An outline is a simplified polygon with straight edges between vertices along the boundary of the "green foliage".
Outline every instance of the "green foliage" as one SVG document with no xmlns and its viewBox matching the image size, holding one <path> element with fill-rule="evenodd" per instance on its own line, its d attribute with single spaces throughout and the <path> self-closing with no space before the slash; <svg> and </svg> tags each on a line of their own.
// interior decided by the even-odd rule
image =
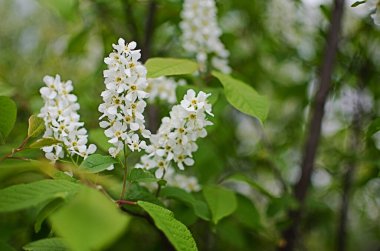
<svg viewBox="0 0 380 251">
<path fill-rule="evenodd" d="M 37 206 L 44 202 L 47 202 L 59 198 L 65 199 L 73 195 L 78 191 L 79 185 L 68 181 L 62 180 L 42 180 L 27 184 L 22 184 L 16 185 L 9 187 L 0 190 L 0 212 L 10 212 Z"/>
<path fill-rule="evenodd" d="M 103 248 L 112 243 L 116 238 L 120 236 L 125 229 L 129 221 L 129 217 L 118 210 L 117 206 L 98 191 L 86 187 L 82 187 L 75 198 L 66 205 L 61 208 L 49 217 L 53 229 L 58 235 L 62 237 L 73 250 L 81 250 L 85 251 L 90 250 L 98 250 Z"/>
<path fill-rule="evenodd" d="M 185 191 L 179 188 L 173 187 L 164 187 L 161 191 L 160 195 L 164 197 L 176 199 L 183 202 L 189 206 L 193 208 L 195 214 L 199 217 L 205 220 L 210 220 L 210 213 L 206 203 L 201 200 L 195 198 L 192 194 Z"/>
<path fill-rule="evenodd" d="M 28 137 L 32 138 L 37 137 L 42 134 L 45 130 L 45 127 L 43 119 L 36 116 L 37 115 L 32 115 L 29 119 L 28 136 Z"/>
<path fill-rule="evenodd" d="M 91 173 L 97 173 L 105 170 L 118 161 L 110 156 L 106 156 L 98 154 L 93 154 L 88 157 L 81 163 L 80 168 Z"/>
<path fill-rule="evenodd" d="M 283 197 L 277 198 L 272 199 L 269 204 L 266 212 L 268 216 L 268 217 L 272 217 L 276 215 L 280 212 L 284 212 L 289 209 L 295 210 L 298 206 L 298 204 L 294 197 L 293 197 L 289 195 L 284 195 Z"/>
<path fill-rule="evenodd" d="M 378 119 L 374 119 L 368 127 L 366 134 L 366 138 L 367 136 L 368 138 L 375 134 L 376 132 L 380 131 L 380 118 L 376 118 Z"/>
<path fill-rule="evenodd" d="M 108 152 L 108 149 L 113 145 L 108 142 L 109 139 L 105 136 L 104 131 L 105 130 L 99 129 L 94 129 L 89 132 L 89 138 L 93 143 L 97 145 L 97 147 L 105 152 Z"/>
<path fill-rule="evenodd" d="M 362 4 L 366 3 L 366 0 L 362 0 L 364 1 L 357 1 L 351 4 L 351 7 L 356 7 Z"/>
<path fill-rule="evenodd" d="M 36 141 L 29 145 L 31 146 L 28 147 L 39 149 L 43 147 L 50 146 L 60 143 L 62 142 L 53 138 L 47 137 L 49 138 L 43 138 Z"/>
<path fill-rule="evenodd" d="M 251 179 L 245 175 L 241 174 L 236 174 L 230 177 L 229 176 L 229 180 L 233 180 L 240 181 L 244 182 L 251 186 L 253 189 L 258 191 L 269 198 L 273 199 L 276 197 L 272 194 L 266 189 L 258 183 Z"/>
<path fill-rule="evenodd" d="M 62 238 L 46 238 L 48 239 L 43 239 L 29 243 L 22 248 L 26 251 L 68 251 L 70 250 Z"/>
<path fill-rule="evenodd" d="M 41 226 L 44 220 L 49 216 L 56 210 L 64 204 L 64 200 L 60 199 L 62 198 L 58 198 L 56 199 L 55 199 L 50 202 L 45 206 L 42 209 L 38 214 L 35 221 L 34 228 L 35 232 L 39 232 L 41 230 Z"/>
<path fill-rule="evenodd" d="M 237 208 L 237 202 L 236 197 L 234 192 L 230 190 L 220 186 L 208 186 L 203 188 L 203 194 L 210 209 L 213 223 L 216 224 L 223 218 L 227 216 L 232 214 Z"/>
<path fill-rule="evenodd" d="M 73 10 L 77 4 L 77 0 L 57 0 L 53 1 L 45 0 L 38 0 L 43 4 L 44 4 L 49 8 L 55 12 L 56 14 L 60 15 L 64 18 L 68 19 L 72 19 L 74 14 Z"/>
<path fill-rule="evenodd" d="M 150 58 L 145 65 L 147 69 L 147 78 L 156 78 L 162 76 L 182 75 L 187 74 L 191 74 L 196 71 L 198 67 L 196 63 L 192 61 L 187 59 L 167 58 Z"/>
<path fill-rule="evenodd" d="M 144 183 L 157 182 L 158 180 L 151 172 L 144 170 L 140 168 L 133 168 L 130 172 L 128 176 L 128 180 L 131 182 L 140 182 Z"/>
<path fill-rule="evenodd" d="M 248 227 L 253 230 L 260 230 L 262 227 L 260 219 L 260 214 L 258 210 L 251 200 L 246 197 L 241 195 L 237 195 L 238 205 L 236 212 L 234 214 L 240 223 Z"/>
<path fill-rule="evenodd" d="M 169 210 L 154 204 L 147 202 L 142 201 L 138 201 L 138 205 L 144 209 L 152 218 L 157 228 L 161 230 L 173 245 L 177 251 L 191 251 L 198 250 L 195 242 L 190 231 L 188 230 L 186 226 L 174 218 L 174 214 Z"/>
<path fill-rule="evenodd" d="M 6 243 L 5 243 L 0 240 L 0 250 L 5 251 L 16 251 L 16 249 L 15 249 L 11 246 Z"/>
<path fill-rule="evenodd" d="M 269 103 L 267 98 L 258 94 L 252 87 L 239 80 L 235 79 L 228 75 L 213 71 L 212 75 L 219 79 L 224 88 L 224 92 L 230 104 L 240 111 L 254 117 L 258 118 L 262 122 L 264 122 L 267 116 L 269 109 Z"/>
<path fill-rule="evenodd" d="M 17 112 L 17 108 L 15 102 L 11 99 L 7 97 L 3 96 L 0 96 L 0 144 L 4 144 L 6 138 L 9 134 L 13 128 L 16 121 Z"/>
</svg>

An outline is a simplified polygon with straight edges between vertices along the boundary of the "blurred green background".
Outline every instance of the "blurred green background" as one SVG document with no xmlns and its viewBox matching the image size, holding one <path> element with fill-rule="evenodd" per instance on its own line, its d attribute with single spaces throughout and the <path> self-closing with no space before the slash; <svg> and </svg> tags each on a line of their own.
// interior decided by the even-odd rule
<svg viewBox="0 0 380 251">
<path fill-rule="evenodd" d="M 271 101 L 271 109 L 267 120 L 262 127 L 256 120 L 235 111 L 222 96 L 215 106 L 215 125 L 209 138 L 201 141 L 199 150 L 195 156 L 196 165 L 193 171 L 202 184 L 220 182 L 233 173 L 241 173 L 251 178 L 263 189 L 278 199 L 273 199 L 242 183 L 236 182 L 226 183 L 240 193 L 238 211 L 214 227 L 193 218 L 187 207 L 179 203 L 172 205 L 177 218 L 183 220 L 192 231 L 201 250 L 274 250 L 279 243 L 281 230 L 288 224 L 286 210 L 294 204 L 290 191 L 298 176 L 310 100 L 315 90 L 316 81 L 323 54 L 332 1 L 312 0 L 273 0 L 263 1 L 241 0 L 217 0 L 219 24 L 223 31 L 222 40 L 230 53 L 230 63 L 234 75 L 252 86 Z M 355 167 L 353 181 L 350 185 L 347 236 L 348 250 L 380 250 L 380 136 L 379 131 L 380 93 L 380 27 L 375 26 L 365 5 L 349 7 L 355 1 L 347 1 L 336 66 L 333 75 L 333 90 L 327 104 L 321 143 L 312 180 L 312 187 L 307 199 L 306 213 L 301 228 L 304 240 L 301 250 L 335 250 L 345 175 L 350 165 Z M 147 35 L 145 28 L 150 0 L 111 0 L 0 0 L 0 95 L 10 96 L 15 100 L 18 108 L 17 123 L 6 145 L 0 146 L 1 155 L 20 143 L 25 136 L 28 116 L 39 112 L 42 102 L 39 93 L 44 75 L 60 74 L 63 80 L 72 80 L 81 106 L 80 115 L 90 133 L 98 128 L 98 106 L 101 102 L 100 92 L 104 89 L 102 72 L 105 67 L 103 60 L 119 37 L 138 42 L 138 47 L 142 48 Z M 180 43 L 179 15 L 183 2 L 179 0 L 157 0 L 157 9 L 149 43 L 150 51 L 144 56 L 187 57 Z M 168 250 L 160 233 L 142 219 L 134 218 L 127 231 L 109 250 Z M 33 212 L 27 211 L 0 220 L 5 226 L 0 228 L 0 238 L 18 248 L 31 241 L 49 235 L 47 226 L 38 234 L 33 233 Z M 0 188 L 36 177 L 28 175 L 1 178 Z M 354 116 L 359 116 L 359 130 L 353 130 Z M 352 138 L 358 138 L 358 144 L 352 144 Z M 42 155 L 38 152 L 33 152 L 37 157 Z"/>
</svg>

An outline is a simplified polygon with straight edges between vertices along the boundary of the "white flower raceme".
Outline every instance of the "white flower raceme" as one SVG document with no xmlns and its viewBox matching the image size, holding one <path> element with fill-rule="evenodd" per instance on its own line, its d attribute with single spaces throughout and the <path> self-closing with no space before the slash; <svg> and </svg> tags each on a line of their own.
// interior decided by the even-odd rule
<svg viewBox="0 0 380 251">
<path fill-rule="evenodd" d="M 176 81 L 172 78 L 168 78 L 163 76 L 164 77 L 152 78 L 148 78 L 148 86 L 146 90 L 149 94 L 149 102 L 153 102 L 157 99 L 164 101 L 170 104 L 172 104 L 176 103 L 177 99 L 176 98 L 176 90 L 177 86 L 184 85 L 186 81 L 182 80 Z"/>
<path fill-rule="evenodd" d="M 181 188 L 182 189 L 190 193 L 191 192 L 196 192 L 200 191 L 201 187 L 196 177 L 178 173 L 177 172 L 173 167 L 168 167 L 165 174 L 166 185 L 168 186 Z M 157 191 L 158 187 L 158 183 L 145 183 L 141 182 L 140 185 L 145 187 L 152 192 L 153 192 Z"/>
<path fill-rule="evenodd" d="M 174 169 L 174 168 L 169 167 L 166 172 L 165 177 L 166 182 L 167 180 L 167 185 L 175 187 L 178 187 L 188 192 L 198 192 L 201 188 L 200 184 L 198 182 L 197 178 L 193 176 L 189 176 L 182 174 L 176 173 Z"/>
<path fill-rule="evenodd" d="M 209 54 L 213 54 L 210 61 L 213 67 L 225 73 L 230 73 L 231 69 L 228 65 L 228 59 L 229 53 L 225 48 L 223 44 L 219 39 L 222 33 L 221 29 L 218 27 L 215 2 L 214 0 L 185 0 L 181 14 L 182 20 L 180 24 L 182 31 L 182 41 L 185 50 L 196 55 L 197 60 L 200 65 L 202 71 L 206 71 Z"/>
<path fill-rule="evenodd" d="M 378 0 L 368 0 L 367 2 L 367 6 L 370 11 L 375 11 L 372 15 L 371 13 L 371 18 L 373 19 L 375 24 L 380 26 L 380 1 Z"/>
<path fill-rule="evenodd" d="M 79 121 L 80 117 L 77 112 L 80 107 L 77 101 L 77 97 L 71 93 L 73 86 L 71 81 L 62 82 L 59 75 L 56 75 L 55 78 L 50 76 L 45 76 L 43 80 L 47 86 L 39 89 L 45 105 L 42 107 L 38 116 L 44 119 L 46 130 L 43 137 L 51 137 L 63 142 L 64 145 L 58 144 L 42 148 L 47 159 L 54 161 L 65 157 L 65 148 L 72 155 L 76 154 L 85 158 L 96 151 L 96 146 L 92 144 L 87 147 L 88 137 L 87 132 L 85 128 L 83 128 L 84 123 Z"/>
<path fill-rule="evenodd" d="M 173 107 L 169 117 L 163 117 L 161 125 L 157 133 L 152 135 L 150 139 L 151 145 L 146 148 L 147 155 L 142 156 L 141 163 L 135 167 L 148 169 L 157 168 L 156 177 L 162 178 L 172 162 L 176 163 L 180 170 L 184 170 L 184 165 L 189 166 L 195 164 L 191 154 L 198 149 L 196 139 L 208 136 L 205 127 L 213 124 L 207 118 L 207 114 L 212 116 L 212 107 L 207 101 L 207 97 L 211 95 L 200 91 L 197 96 L 195 92 L 196 91 L 189 89 L 180 104 Z"/>
<path fill-rule="evenodd" d="M 114 157 L 127 146 L 132 151 L 139 151 L 147 146 L 145 142 L 139 138 L 139 134 L 146 138 L 150 137 L 150 132 L 145 127 L 145 121 L 143 113 L 147 103 L 143 100 L 148 98 L 148 93 L 144 91 L 147 87 L 146 68 L 138 61 L 141 56 L 140 50 L 135 50 L 136 46 L 136 42 L 125 43 L 124 39 L 120 38 L 117 44 L 113 44 L 114 51 L 104 60 L 108 67 L 104 72 L 106 90 L 101 93 L 104 103 L 100 104 L 99 110 L 102 114 L 100 118 L 100 127 L 105 128 L 105 135 L 110 139 L 109 142 L 114 145 L 109 149 L 109 153 Z"/>
</svg>

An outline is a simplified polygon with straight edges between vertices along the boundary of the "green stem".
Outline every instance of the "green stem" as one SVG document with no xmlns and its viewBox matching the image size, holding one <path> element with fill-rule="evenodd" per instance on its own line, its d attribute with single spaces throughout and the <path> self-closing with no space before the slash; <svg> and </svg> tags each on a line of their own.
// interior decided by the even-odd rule
<svg viewBox="0 0 380 251">
<path fill-rule="evenodd" d="M 155 196 L 158 197 L 162 187 L 160 182 L 157 182 L 158 186 Z M 164 177 L 166 173 L 166 167 L 163 172 L 163 174 L 161 178 L 160 179 L 160 180 L 164 179 Z"/>
<path fill-rule="evenodd" d="M 12 149 L 12 151 L 1 158 L 0 157 L 0 162 L 1 162 L 8 158 L 13 158 L 14 154 L 15 154 L 25 149 L 25 146 L 30 138 L 28 137 L 26 137 L 20 145 L 20 146 L 15 149 Z"/>
<path fill-rule="evenodd" d="M 126 147 L 124 144 L 124 163 L 123 167 L 124 169 L 123 184 L 122 191 L 120 196 L 120 200 L 123 200 L 125 196 L 126 190 L 127 173 L 128 169 L 127 171 L 127 162 Z"/>
</svg>

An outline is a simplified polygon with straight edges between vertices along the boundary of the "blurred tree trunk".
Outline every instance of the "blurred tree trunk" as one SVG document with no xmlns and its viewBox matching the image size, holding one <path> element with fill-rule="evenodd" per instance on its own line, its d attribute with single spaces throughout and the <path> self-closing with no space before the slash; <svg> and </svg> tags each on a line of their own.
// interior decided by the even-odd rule
<svg viewBox="0 0 380 251">
<path fill-rule="evenodd" d="M 304 150 L 301 166 L 301 176 L 294 188 L 294 195 L 299 203 L 299 209 L 288 211 L 288 216 L 291 221 L 291 223 L 289 227 L 283 231 L 281 245 L 279 245 L 278 250 L 285 251 L 295 250 L 296 242 L 299 237 L 298 229 L 302 219 L 302 215 L 304 208 L 304 203 L 310 183 L 311 177 L 313 170 L 316 155 L 321 133 L 321 126 L 324 114 L 324 109 L 327 98 L 331 88 L 331 79 L 335 60 L 338 48 L 338 43 L 340 35 L 341 25 L 344 7 L 344 0 L 334 0 L 334 5 L 324 53 L 324 57 L 320 69 L 318 90 L 315 95 L 310 113 L 310 118 Z"/>
</svg>

